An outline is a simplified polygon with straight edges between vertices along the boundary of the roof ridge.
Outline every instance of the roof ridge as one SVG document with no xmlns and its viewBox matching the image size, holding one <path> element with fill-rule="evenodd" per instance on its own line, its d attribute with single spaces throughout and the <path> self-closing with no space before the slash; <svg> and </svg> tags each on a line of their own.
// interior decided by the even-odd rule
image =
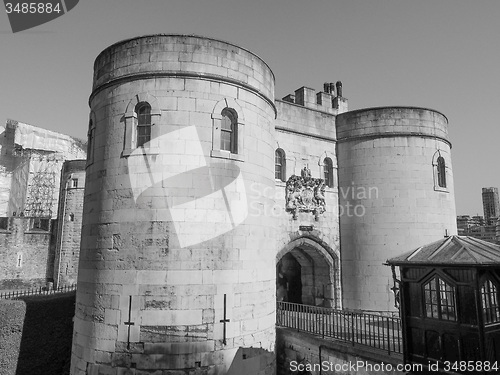
<svg viewBox="0 0 500 375">
<path fill-rule="evenodd" d="M 451 242 L 453 242 L 453 236 L 448 236 L 437 249 L 430 255 L 428 259 L 430 260 L 439 254 L 442 250 L 446 248 L 447 245 Z"/>
<path fill-rule="evenodd" d="M 500 254 L 498 250 L 500 250 L 500 246 L 494 245 L 496 244 L 491 244 L 485 241 L 477 239 L 477 238 L 466 236 L 467 240 L 465 239 L 462 241 L 467 242 L 467 241 L 471 242 L 489 255 L 493 256 L 491 257 L 484 255 L 483 256 L 489 259 L 494 260 L 496 255 L 497 258 Z"/>
</svg>

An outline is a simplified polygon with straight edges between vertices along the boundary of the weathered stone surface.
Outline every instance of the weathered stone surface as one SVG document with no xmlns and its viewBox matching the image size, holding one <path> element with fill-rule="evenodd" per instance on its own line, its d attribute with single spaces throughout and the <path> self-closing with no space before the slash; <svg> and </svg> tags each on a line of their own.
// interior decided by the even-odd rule
<svg viewBox="0 0 500 375">
<path fill-rule="evenodd" d="M 96 59 L 94 89 L 91 99 L 91 117 L 95 118 L 94 158 L 87 168 L 80 260 L 78 297 L 75 320 L 75 345 L 86 349 L 74 352 L 72 374 L 81 374 L 81 361 L 95 365 L 95 353 L 100 352 L 99 372 L 109 369 L 129 369 L 134 373 L 153 373 L 161 369 L 165 373 L 223 373 L 228 370 L 235 352 L 240 345 L 260 347 L 272 353 L 274 346 L 274 320 L 268 318 L 275 310 L 274 218 L 270 215 L 253 215 L 248 213 L 248 191 L 257 183 L 274 190 L 273 162 L 274 77 L 267 65 L 252 53 L 230 44 L 206 38 L 162 35 L 135 39 L 109 47 Z M 238 149 L 231 152 L 220 149 L 220 139 L 214 143 L 214 133 L 220 132 L 222 111 L 227 106 L 237 113 Z M 134 108 L 141 102 L 150 103 L 152 116 L 151 138 L 143 150 L 135 147 Z M 108 80 L 135 73 L 148 73 L 137 80 L 125 80 L 112 88 L 101 86 Z M 103 360 L 111 345 L 116 350 L 107 365 Z M 144 350 L 138 352 L 137 343 L 144 343 Z M 253 324 L 243 325 L 249 314 Z M 211 353 L 209 364 L 202 359 Z"/>
</svg>

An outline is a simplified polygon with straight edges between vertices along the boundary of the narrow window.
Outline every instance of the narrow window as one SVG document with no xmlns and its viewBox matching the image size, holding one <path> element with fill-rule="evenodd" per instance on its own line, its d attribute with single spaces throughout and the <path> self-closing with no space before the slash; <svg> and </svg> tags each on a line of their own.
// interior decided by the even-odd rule
<svg viewBox="0 0 500 375">
<path fill-rule="evenodd" d="M 236 154 L 238 153 L 237 145 L 238 141 L 237 126 L 237 115 L 235 111 L 231 109 L 226 107 L 221 112 L 222 117 L 221 124 L 221 144 L 220 149 Z"/>
<path fill-rule="evenodd" d="M 147 103 L 139 103 L 136 108 L 137 118 L 137 140 L 136 147 L 140 147 L 144 145 L 151 140 L 151 106 Z"/>
<path fill-rule="evenodd" d="M 17 262 L 16 266 L 19 267 L 23 266 L 22 265 L 22 253 L 18 253 L 17 256 Z"/>
<path fill-rule="evenodd" d="M 436 276 L 424 285 L 425 316 L 430 318 L 457 321 L 455 303 L 455 288 L 451 285 L 447 283 L 442 279 Z"/>
<path fill-rule="evenodd" d="M 89 123 L 88 137 L 87 152 L 87 163 L 88 165 L 93 163 L 94 153 L 94 144 L 95 132 L 95 128 L 94 124 L 92 120 L 90 120 Z"/>
<path fill-rule="evenodd" d="M 71 187 L 73 188 L 77 188 L 78 186 L 78 179 L 72 179 L 71 182 Z"/>
<path fill-rule="evenodd" d="M 445 161 L 443 157 L 439 156 L 437 160 L 437 174 L 438 186 L 444 188 L 446 188 L 446 170 Z"/>
<path fill-rule="evenodd" d="M 500 307 L 498 303 L 498 294 L 496 285 L 490 280 L 488 280 L 481 286 L 481 296 L 483 311 L 483 318 L 485 324 L 500 322 Z"/>
<path fill-rule="evenodd" d="M 278 148 L 275 152 L 275 179 L 277 180 L 286 181 L 286 160 L 284 151 L 282 149 Z"/>
<path fill-rule="evenodd" d="M 7 230 L 8 228 L 8 217 L 0 217 L 0 229 L 3 230 Z"/>
<path fill-rule="evenodd" d="M 74 222 L 75 215 L 73 214 L 75 213 L 70 213 L 69 216 L 69 221 Z"/>
<path fill-rule="evenodd" d="M 332 159 L 328 157 L 324 159 L 323 167 L 324 169 L 324 176 L 325 184 L 329 187 L 333 187 L 333 164 Z"/>
</svg>

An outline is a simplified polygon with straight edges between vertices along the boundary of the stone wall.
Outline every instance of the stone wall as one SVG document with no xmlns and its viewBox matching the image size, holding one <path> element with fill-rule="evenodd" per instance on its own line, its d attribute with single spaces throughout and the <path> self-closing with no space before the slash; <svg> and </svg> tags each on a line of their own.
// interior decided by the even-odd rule
<svg viewBox="0 0 500 375">
<path fill-rule="evenodd" d="M 2 375 L 12 375 L 16 374 L 17 363 L 19 355 L 25 315 L 26 313 L 26 304 L 22 301 L 0 300 L 0 367 Z"/>
<path fill-rule="evenodd" d="M 9 206 L 10 193 L 12 181 L 12 172 L 15 167 L 15 158 L 12 154 L 14 143 L 14 132 L 10 131 L 9 126 L 0 126 L 0 217 L 9 216 L 8 210 Z"/>
<path fill-rule="evenodd" d="M 41 286 L 45 286 L 48 279 L 52 277 L 53 257 L 50 256 L 50 245 L 52 234 L 52 227 L 48 230 L 30 229 L 30 218 L 9 217 L 9 225 L 7 230 L 0 230 L 0 247 L 2 250 L 2 262 L 0 262 L 0 289 L 23 288 L 28 288 Z"/>
<path fill-rule="evenodd" d="M 24 297 L 20 300 L 0 300 L 0 374 L 5 375 L 69 375 L 69 370 L 74 309 L 75 293 L 71 292 L 58 295 L 32 297 Z"/>
<path fill-rule="evenodd" d="M 408 371 L 398 371 L 397 366 L 403 363 L 402 355 L 389 355 L 382 351 L 371 350 L 366 347 L 359 346 L 353 347 L 348 343 L 343 343 L 339 341 L 327 341 L 312 335 L 286 328 L 277 327 L 277 375 L 285 375 L 300 374 L 303 365 L 304 372 L 311 375 L 330 374 L 355 375 L 380 374 L 389 375 L 406 375 Z M 306 372 L 309 368 L 311 372 Z"/>
</svg>

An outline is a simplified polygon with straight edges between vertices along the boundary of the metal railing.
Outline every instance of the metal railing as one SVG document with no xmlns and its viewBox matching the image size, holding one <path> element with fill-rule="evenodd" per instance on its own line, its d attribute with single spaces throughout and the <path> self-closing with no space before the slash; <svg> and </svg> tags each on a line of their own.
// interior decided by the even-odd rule
<svg viewBox="0 0 500 375">
<path fill-rule="evenodd" d="M 67 285 L 60 287 L 52 289 L 53 288 L 42 287 L 23 290 L 13 290 L 6 292 L 0 292 L 0 299 L 16 299 L 22 297 L 29 296 L 46 295 L 50 295 L 60 293 L 68 292 L 76 290 L 76 284 L 70 284 L 72 285 Z"/>
<path fill-rule="evenodd" d="M 329 338 L 351 343 L 353 345 L 359 344 L 386 351 L 388 354 L 395 353 L 402 353 L 402 341 L 401 322 L 399 317 L 395 317 L 321 307 L 284 302 L 277 302 L 277 325 L 290 328 L 320 336 L 324 338 Z"/>
</svg>

